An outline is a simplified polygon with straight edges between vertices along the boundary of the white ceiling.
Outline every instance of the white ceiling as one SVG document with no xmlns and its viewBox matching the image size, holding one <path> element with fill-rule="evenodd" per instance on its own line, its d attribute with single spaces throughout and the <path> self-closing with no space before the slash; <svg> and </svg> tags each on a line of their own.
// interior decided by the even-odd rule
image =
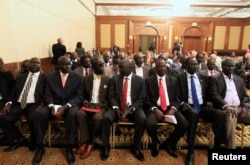
<svg viewBox="0 0 250 165">
<path fill-rule="evenodd" d="M 218 0 L 93 0 L 96 4 L 96 15 L 101 16 L 152 16 L 175 17 L 206 17 L 227 18 L 246 18 L 250 17 L 250 0 L 224 0 L 226 1 Z"/>
</svg>

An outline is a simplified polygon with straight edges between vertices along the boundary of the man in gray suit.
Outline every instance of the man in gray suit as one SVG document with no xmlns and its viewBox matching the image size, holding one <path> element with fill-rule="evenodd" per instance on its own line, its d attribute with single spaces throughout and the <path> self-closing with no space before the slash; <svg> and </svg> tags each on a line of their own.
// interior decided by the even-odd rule
<svg viewBox="0 0 250 165">
<path fill-rule="evenodd" d="M 234 149 L 236 148 L 235 137 L 235 132 L 237 121 L 237 116 L 240 111 L 242 107 L 250 107 L 250 101 L 249 96 L 248 96 L 246 91 L 245 84 L 242 78 L 233 74 L 235 68 L 235 64 L 233 60 L 231 59 L 225 59 L 222 63 L 222 72 L 216 76 L 212 76 L 210 80 L 210 90 L 209 90 L 211 95 L 213 104 L 215 108 L 221 109 L 224 114 L 225 112 L 225 122 L 226 136 L 225 147 L 227 148 Z"/>
<path fill-rule="evenodd" d="M 134 62 L 135 64 L 133 69 L 133 73 L 144 78 L 147 78 L 149 75 L 149 70 L 152 68 L 146 65 L 144 65 L 144 58 L 143 56 L 139 54 L 135 54 L 134 57 Z"/>
<path fill-rule="evenodd" d="M 80 106 L 83 100 L 84 87 L 83 86 L 83 78 L 79 75 L 72 71 L 71 70 L 71 63 L 70 59 L 66 56 L 62 56 L 58 58 L 59 70 L 47 75 L 46 79 L 45 90 L 45 94 L 44 94 L 46 105 L 40 110 L 33 114 L 34 120 L 34 124 L 37 137 L 38 148 L 32 160 L 33 164 L 39 164 L 45 152 L 44 145 L 43 147 L 44 136 L 48 126 L 48 121 L 56 118 L 60 118 L 64 119 L 65 127 L 65 132 L 67 140 L 66 157 L 69 164 L 73 164 L 75 161 L 75 157 L 72 148 L 75 143 L 75 138 L 77 126 L 76 117 L 76 113 L 80 108 Z"/>
</svg>

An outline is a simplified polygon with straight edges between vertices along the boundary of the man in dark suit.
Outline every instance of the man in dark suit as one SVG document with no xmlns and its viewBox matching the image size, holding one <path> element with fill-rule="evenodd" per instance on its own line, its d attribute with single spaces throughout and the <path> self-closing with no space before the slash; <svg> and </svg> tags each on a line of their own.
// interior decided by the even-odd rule
<svg viewBox="0 0 250 165">
<path fill-rule="evenodd" d="M 144 58 L 143 56 L 139 54 L 135 54 L 134 57 L 134 62 L 135 64 L 133 68 L 133 73 L 144 78 L 147 78 L 149 75 L 149 70 L 152 68 L 146 65 L 144 65 Z"/>
<path fill-rule="evenodd" d="M 234 74 L 238 76 L 242 77 L 245 82 L 246 87 L 249 89 L 250 87 L 250 66 L 249 57 L 246 53 L 242 58 L 242 61 L 235 63 L 235 67 Z"/>
<path fill-rule="evenodd" d="M 80 108 L 83 98 L 84 89 L 83 84 L 83 78 L 79 75 L 72 71 L 71 70 L 71 63 L 70 59 L 66 56 L 61 56 L 58 60 L 58 65 L 59 63 L 60 70 L 47 75 L 46 79 L 45 88 L 45 94 L 44 94 L 46 105 L 42 109 L 38 111 L 33 115 L 34 119 L 35 131 L 36 131 L 38 147 L 36 152 L 32 160 L 33 164 L 39 164 L 41 160 L 43 155 L 45 154 L 45 150 L 43 145 L 44 137 L 48 124 L 48 120 L 52 120 L 56 118 L 64 118 L 66 139 L 67 139 L 66 156 L 67 160 L 69 164 L 74 164 L 75 158 L 72 148 L 75 143 L 75 138 L 77 126 L 76 117 L 76 113 Z"/>
<path fill-rule="evenodd" d="M 102 60 L 98 57 L 96 56 L 91 59 L 92 68 L 94 73 L 84 78 L 85 91 L 84 95 L 84 99 L 83 106 L 85 107 L 94 108 L 98 110 L 98 111 L 79 110 L 76 114 L 77 120 L 79 126 L 80 136 L 80 141 L 81 145 L 80 146 L 75 153 L 80 154 L 80 159 L 84 159 L 88 157 L 93 149 L 94 145 L 94 141 L 100 129 L 102 120 L 103 113 L 105 112 L 108 106 L 107 99 L 108 86 L 109 84 L 110 78 L 104 75 L 103 72 L 104 68 L 104 64 Z"/>
<path fill-rule="evenodd" d="M 73 71 L 83 77 L 87 76 L 91 74 L 92 74 L 91 62 L 89 57 L 86 55 L 82 56 L 81 56 L 80 60 L 81 66 L 78 67 Z"/>
<path fill-rule="evenodd" d="M 186 60 L 186 66 L 187 72 L 182 74 L 177 77 L 179 84 L 180 93 L 180 97 L 181 103 L 180 110 L 187 120 L 188 120 L 189 124 L 187 135 L 188 151 L 186 160 L 185 165 L 194 165 L 194 143 L 197 125 L 200 118 L 204 120 L 213 124 L 213 130 L 215 135 L 214 140 L 214 148 L 218 148 L 223 141 L 224 124 L 225 118 L 224 114 L 221 110 L 212 108 L 212 104 L 208 97 L 208 77 L 200 74 L 197 72 L 198 68 L 198 63 L 196 58 L 190 57 Z"/>
<path fill-rule="evenodd" d="M 22 115 L 24 115 L 27 117 L 27 121 L 30 131 L 30 141 L 29 150 L 35 150 L 36 146 L 36 136 L 34 128 L 34 120 L 33 115 L 35 111 L 41 109 L 44 100 L 43 99 L 45 79 L 45 74 L 40 71 L 40 65 L 41 63 L 39 58 L 35 57 L 30 59 L 29 68 L 29 72 L 21 75 L 17 77 L 15 86 L 12 90 L 9 99 L 6 100 L 7 102 L 1 112 L 0 121 L 0 126 L 3 131 L 5 136 L 16 141 L 17 142 L 3 150 L 8 152 L 12 151 L 23 145 L 26 140 L 22 134 L 19 129 L 14 123 L 19 120 Z"/>
<path fill-rule="evenodd" d="M 0 111 L 3 108 L 6 102 L 7 97 L 8 97 L 11 90 L 14 85 L 15 81 L 13 75 L 10 70 L 7 69 L 4 65 L 3 59 L 0 56 Z"/>
<path fill-rule="evenodd" d="M 65 55 L 66 51 L 66 47 L 67 46 L 63 45 L 63 41 L 64 42 L 62 38 L 58 38 L 57 41 L 57 43 L 53 44 L 52 47 L 52 51 L 53 55 L 52 59 L 52 63 L 54 66 L 55 71 L 57 71 L 59 68 L 58 62 L 58 58 L 64 55 Z"/>
<path fill-rule="evenodd" d="M 177 121 L 177 124 L 173 126 L 175 126 L 175 130 L 170 134 L 168 138 L 163 144 L 164 149 L 171 155 L 174 157 L 178 156 L 174 150 L 176 149 L 176 145 L 180 138 L 183 136 L 187 129 L 188 124 L 186 120 L 179 110 L 180 101 L 179 98 L 179 88 L 177 79 L 171 76 L 166 75 L 166 71 L 167 67 L 165 61 L 161 59 L 157 59 L 155 67 L 157 74 L 153 75 L 146 79 L 147 99 L 146 103 L 148 104 L 147 120 L 146 124 L 146 128 L 149 135 L 151 137 L 153 146 L 152 145 L 151 152 L 152 156 L 156 156 L 159 154 L 160 142 L 157 135 L 157 122 L 164 122 L 164 115 L 174 115 Z M 165 101 L 167 104 L 166 110 L 162 106 L 164 101 L 161 100 L 160 91 L 160 86 L 159 84 L 162 80 L 164 91 L 165 96 Z"/>
<path fill-rule="evenodd" d="M 132 148 L 131 146 L 131 151 L 138 160 L 144 161 L 144 155 L 140 152 L 141 144 L 141 138 L 143 133 L 146 120 L 145 114 L 143 110 L 143 100 L 145 99 L 146 95 L 145 83 L 143 78 L 132 73 L 133 63 L 128 60 L 122 60 L 119 65 L 120 74 L 115 76 L 111 79 L 108 91 L 108 101 L 110 106 L 108 110 L 104 114 L 103 118 L 102 135 L 102 145 L 103 147 L 101 153 L 101 159 L 104 160 L 108 158 L 109 154 L 109 140 L 110 130 L 109 132 L 110 127 L 115 120 L 119 120 L 125 118 L 135 123 L 135 127 Z M 126 104 L 129 109 L 130 113 L 122 118 L 121 114 L 125 109 Z"/>
<path fill-rule="evenodd" d="M 198 71 L 200 71 L 208 68 L 207 67 L 207 66 L 204 59 L 204 54 L 200 52 L 199 51 L 196 55 L 196 59 L 198 63 Z"/>
<path fill-rule="evenodd" d="M 242 107 L 250 107 L 250 100 L 248 95 L 247 94 L 244 82 L 242 78 L 233 74 L 235 67 L 234 61 L 231 59 L 225 59 L 222 63 L 222 72 L 219 74 L 215 76 L 211 77 L 210 86 L 210 92 L 212 99 L 214 107 L 219 109 L 224 113 L 226 117 L 225 122 L 226 134 L 225 147 L 227 148 L 234 149 L 236 148 L 235 139 L 235 132 L 237 121 L 237 116 L 240 111 Z"/>
</svg>

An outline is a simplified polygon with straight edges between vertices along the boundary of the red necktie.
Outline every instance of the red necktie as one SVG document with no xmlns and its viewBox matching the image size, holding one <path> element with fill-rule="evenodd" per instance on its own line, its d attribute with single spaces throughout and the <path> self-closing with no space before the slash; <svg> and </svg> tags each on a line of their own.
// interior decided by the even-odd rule
<svg viewBox="0 0 250 165">
<path fill-rule="evenodd" d="M 159 84 L 159 91 L 160 99 L 161 109 L 164 111 L 168 110 L 167 109 L 166 97 L 165 94 L 162 82 L 162 80 L 160 77 L 159 81 L 160 79 Z"/>
<path fill-rule="evenodd" d="M 123 85 L 122 96 L 121 106 L 121 110 L 122 112 L 125 108 L 127 103 L 127 97 L 128 83 L 128 79 L 129 78 L 125 77 L 125 81 Z"/>
</svg>

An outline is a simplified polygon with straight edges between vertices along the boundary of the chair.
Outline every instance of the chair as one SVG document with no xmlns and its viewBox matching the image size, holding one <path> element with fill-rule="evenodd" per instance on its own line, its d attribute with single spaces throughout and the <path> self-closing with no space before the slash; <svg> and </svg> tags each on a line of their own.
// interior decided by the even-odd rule
<svg viewBox="0 0 250 165">
<path fill-rule="evenodd" d="M 51 141 L 52 129 L 52 125 L 55 124 L 59 124 L 57 125 L 64 124 L 64 122 L 63 118 L 56 118 L 55 120 L 49 121 L 48 126 L 48 144 L 49 148 L 51 145 Z"/>
<path fill-rule="evenodd" d="M 114 122 L 112 125 L 112 136 L 111 134 L 112 139 L 109 139 L 112 141 L 111 148 L 113 148 L 114 149 L 116 145 L 121 144 L 132 144 L 133 142 L 134 127 L 133 129 L 134 124 L 133 122 L 125 121 L 121 121 L 119 122 Z M 144 130 L 144 133 L 142 137 L 142 142 L 144 150 L 146 147 L 145 138 L 146 140 L 147 136 Z M 119 126 L 119 130 L 117 129 Z M 118 134 L 120 135 L 117 135 Z"/>
</svg>

